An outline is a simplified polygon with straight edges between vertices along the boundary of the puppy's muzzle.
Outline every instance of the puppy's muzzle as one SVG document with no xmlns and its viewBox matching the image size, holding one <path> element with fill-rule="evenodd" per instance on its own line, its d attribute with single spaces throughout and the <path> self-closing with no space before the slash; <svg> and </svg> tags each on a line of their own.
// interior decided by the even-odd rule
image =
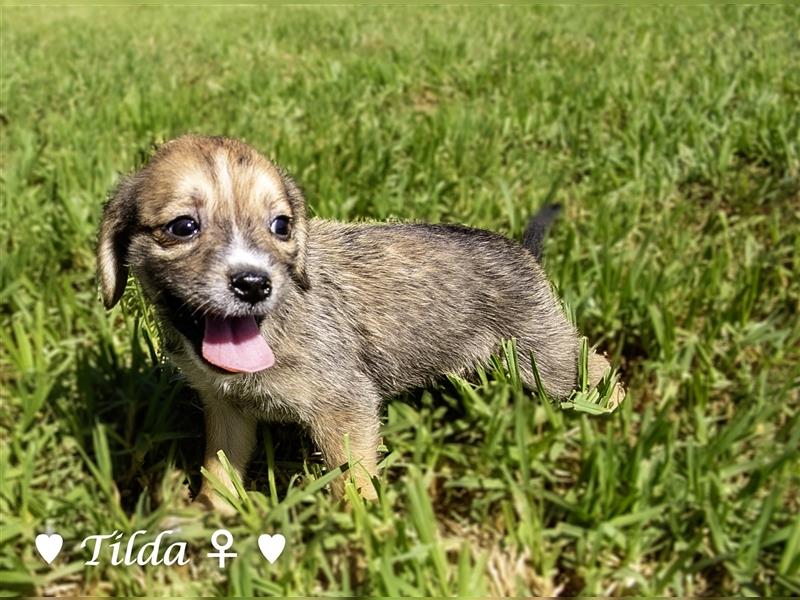
<svg viewBox="0 0 800 600">
<path fill-rule="evenodd" d="M 247 271 L 233 274 L 230 281 L 231 288 L 235 296 L 239 299 L 250 304 L 256 304 L 266 299 L 270 294 L 272 290 L 271 280 L 267 274 L 262 272 L 258 272 Z"/>
</svg>

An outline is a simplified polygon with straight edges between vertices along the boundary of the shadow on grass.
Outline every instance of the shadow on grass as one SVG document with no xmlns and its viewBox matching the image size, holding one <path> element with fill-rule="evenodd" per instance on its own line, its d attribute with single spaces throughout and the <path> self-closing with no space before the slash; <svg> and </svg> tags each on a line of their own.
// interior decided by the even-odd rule
<svg viewBox="0 0 800 600">
<path fill-rule="evenodd" d="M 167 362 L 160 360 L 152 350 L 147 353 L 135 339 L 129 348 L 118 349 L 107 339 L 78 352 L 74 378 L 66 378 L 51 391 L 51 399 L 70 397 L 78 401 L 63 407 L 63 416 L 70 424 L 69 428 L 91 461 L 98 463 L 99 459 L 93 433 L 99 426 L 104 428 L 108 445 L 114 484 L 119 492 L 121 505 L 126 514 L 134 512 L 144 493 L 151 509 L 157 507 L 163 499 L 159 497 L 165 475 L 179 476 L 185 489 L 181 496 L 188 500 L 196 495 L 202 482 L 200 470 L 204 452 L 204 425 L 202 404 L 198 395 L 186 382 L 178 371 Z M 248 472 L 246 488 L 269 494 L 267 457 L 271 452 L 274 458 L 276 490 L 279 497 L 285 496 L 293 476 L 304 473 L 304 463 L 318 463 L 322 460 L 304 428 L 296 424 L 261 423 L 258 430 L 258 441 Z M 69 393 L 65 388 L 70 380 L 77 381 L 77 389 Z"/>
<path fill-rule="evenodd" d="M 113 480 L 120 495 L 120 503 L 125 512 L 133 512 L 143 493 L 149 494 L 153 506 L 160 500 L 157 496 L 166 473 L 176 468 L 188 476 L 192 475 L 191 488 L 196 489 L 199 483 L 199 470 L 203 449 L 203 413 L 197 394 L 183 382 L 179 374 L 167 364 L 160 363 L 154 355 L 143 351 L 137 339 L 133 340 L 131 353 L 126 349 L 119 351 L 108 339 L 100 339 L 95 345 L 81 349 L 77 353 L 74 378 L 65 379 L 64 386 L 72 379 L 77 388 L 69 394 L 59 385 L 51 393 L 56 398 L 72 397 L 74 401 L 63 407 L 64 417 L 70 424 L 69 428 L 91 461 L 99 465 L 102 450 L 96 447 L 95 431 L 102 426 L 107 440 Z"/>
</svg>

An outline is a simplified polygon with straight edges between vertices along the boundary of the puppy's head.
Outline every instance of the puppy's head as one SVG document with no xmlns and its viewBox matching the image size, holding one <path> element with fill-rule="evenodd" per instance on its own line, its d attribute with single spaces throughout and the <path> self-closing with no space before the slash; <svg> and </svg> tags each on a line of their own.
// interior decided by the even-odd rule
<svg viewBox="0 0 800 600">
<path fill-rule="evenodd" d="M 155 302 L 168 323 L 206 366 L 233 372 L 254 372 L 273 365 L 272 351 L 257 328 L 264 316 L 275 310 L 290 287 L 306 288 L 305 260 L 307 223 L 304 198 L 293 180 L 248 145 L 233 139 L 185 136 L 164 144 L 143 169 L 123 180 L 105 207 L 97 247 L 97 264 L 101 293 L 106 307 L 112 308 L 123 294 L 129 267 L 140 280 L 149 299 Z"/>
</svg>

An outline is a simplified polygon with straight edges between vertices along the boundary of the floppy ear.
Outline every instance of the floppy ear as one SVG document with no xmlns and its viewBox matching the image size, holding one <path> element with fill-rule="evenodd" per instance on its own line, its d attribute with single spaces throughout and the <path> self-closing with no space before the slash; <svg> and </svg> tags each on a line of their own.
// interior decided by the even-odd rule
<svg viewBox="0 0 800 600">
<path fill-rule="evenodd" d="M 135 175 L 122 180 L 113 195 L 105 205 L 99 232 L 96 253 L 97 276 L 104 305 L 108 309 L 112 308 L 122 297 L 128 277 L 127 255 L 136 214 L 135 205 L 138 187 Z"/>
<path fill-rule="evenodd" d="M 292 272 L 292 276 L 301 288 L 305 290 L 309 288 L 309 283 L 306 271 L 307 238 L 308 234 L 308 221 L 306 213 L 306 199 L 294 180 L 284 170 L 279 170 L 293 214 L 292 235 L 295 240 L 297 249 Z"/>
</svg>

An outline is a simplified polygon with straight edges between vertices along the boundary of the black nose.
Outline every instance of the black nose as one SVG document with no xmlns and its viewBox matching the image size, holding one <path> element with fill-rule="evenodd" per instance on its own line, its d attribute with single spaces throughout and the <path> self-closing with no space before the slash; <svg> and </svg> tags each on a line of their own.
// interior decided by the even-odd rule
<svg viewBox="0 0 800 600">
<path fill-rule="evenodd" d="M 265 273 L 249 272 L 240 272 L 231 276 L 231 286 L 234 293 L 238 298 L 248 303 L 255 304 L 263 300 L 269 296 L 271 292 L 271 282 L 269 277 Z"/>
</svg>

